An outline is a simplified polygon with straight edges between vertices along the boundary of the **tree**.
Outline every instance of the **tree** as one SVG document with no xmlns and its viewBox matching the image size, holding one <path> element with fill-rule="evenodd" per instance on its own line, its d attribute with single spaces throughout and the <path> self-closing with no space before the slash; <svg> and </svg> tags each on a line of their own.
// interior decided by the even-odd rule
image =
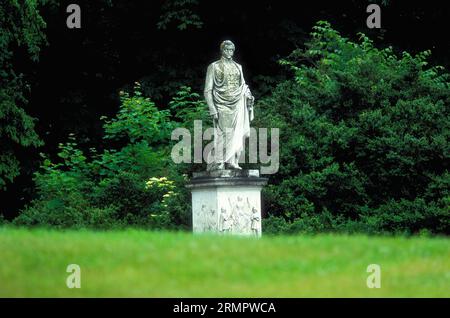
<svg viewBox="0 0 450 318">
<path fill-rule="evenodd" d="M 162 10 L 160 18 L 157 24 L 157 27 L 164 30 L 167 29 L 168 25 L 172 23 L 176 23 L 179 30 L 186 30 L 190 26 L 197 28 L 201 28 L 203 24 L 199 16 L 195 12 L 192 8 L 198 6 L 198 0 L 170 0 L 164 2 L 161 9 Z"/>
<path fill-rule="evenodd" d="M 40 48 L 45 42 L 45 36 L 42 30 L 45 28 L 45 23 L 39 13 L 38 8 L 45 1 L 33 0 L 5 0 L 0 7 L 0 131 L 0 188 L 5 188 L 7 184 L 20 174 L 20 164 L 15 154 L 19 147 L 36 147 L 42 144 L 35 130 L 34 119 L 27 114 L 24 108 L 27 103 L 27 92 L 28 88 L 23 74 L 15 68 L 14 60 L 24 56 L 34 61 L 38 60 Z"/>
<path fill-rule="evenodd" d="M 392 48 L 377 49 L 369 38 L 362 34 L 358 43 L 343 37 L 326 22 L 318 22 L 304 50 L 295 50 L 282 64 L 287 65 L 293 74 L 292 78 L 278 85 L 272 94 L 259 104 L 262 114 L 258 115 L 260 127 L 280 127 L 280 171 L 266 191 L 268 212 L 300 230 L 326 230 L 342 228 L 370 231 L 417 232 L 424 229 L 441 233 L 450 232 L 448 217 L 450 213 L 450 181 L 448 172 L 450 160 L 450 80 L 443 67 L 430 67 L 427 62 L 430 52 L 426 51 L 413 56 L 407 52 L 397 55 Z"/>
</svg>

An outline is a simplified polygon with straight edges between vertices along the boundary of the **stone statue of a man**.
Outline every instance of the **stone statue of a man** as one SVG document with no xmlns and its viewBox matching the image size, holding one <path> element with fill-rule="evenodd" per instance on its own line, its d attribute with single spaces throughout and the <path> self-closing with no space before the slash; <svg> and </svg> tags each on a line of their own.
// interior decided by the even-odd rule
<svg viewBox="0 0 450 318">
<path fill-rule="evenodd" d="M 245 82 L 241 65 L 232 60 L 235 49 L 235 45 L 231 41 L 227 40 L 220 44 L 221 54 L 221 59 L 209 65 L 207 72 L 204 93 L 206 101 L 208 105 L 210 114 L 213 118 L 214 130 L 214 150 L 208 158 L 208 170 L 225 169 L 225 165 L 230 168 L 235 169 L 242 169 L 238 164 L 239 159 L 244 147 L 245 138 L 249 137 L 250 133 L 250 121 L 253 120 L 253 110 L 254 98 Z"/>
</svg>

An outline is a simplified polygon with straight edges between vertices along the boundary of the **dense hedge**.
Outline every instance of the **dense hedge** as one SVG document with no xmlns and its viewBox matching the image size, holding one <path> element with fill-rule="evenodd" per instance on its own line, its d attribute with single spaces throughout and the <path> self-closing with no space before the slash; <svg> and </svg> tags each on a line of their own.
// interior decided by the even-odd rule
<svg viewBox="0 0 450 318">
<path fill-rule="evenodd" d="M 373 232 L 417 232 L 423 230 L 439 233 L 449 233 L 450 199 L 450 176 L 448 172 L 450 153 L 450 102 L 449 75 L 440 67 L 429 67 L 427 63 L 428 51 L 413 56 L 405 52 L 398 57 L 391 48 L 379 49 L 362 33 L 357 44 L 343 37 L 326 22 L 319 22 L 314 28 L 305 50 L 296 50 L 281 63 L 289 67 L 293 76 L 276 87 L 272 94 L 259 103 L 258 126 L 280 127 L 280 172 L 271 178 L 271 183 L 265 192 L 268 217 L 265 221 L 266 228 L 272 231 L 315 231 L 338 230 Z"/>
</svg>

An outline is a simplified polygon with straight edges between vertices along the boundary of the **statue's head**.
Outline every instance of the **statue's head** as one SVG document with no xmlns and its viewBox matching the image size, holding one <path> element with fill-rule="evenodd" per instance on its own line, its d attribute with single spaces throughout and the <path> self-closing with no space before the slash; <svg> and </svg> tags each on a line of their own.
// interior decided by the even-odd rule
<svg viewBox="0 0 450 318">
<path fill-rule="evenodd" d="M 235 49 L 235 46 L 233 42 L 229 40 L 226 40 L 222 42 L 220 46 L 221 53 L 224 58 L 229 60 L 233 57 Z"/>
</svg>

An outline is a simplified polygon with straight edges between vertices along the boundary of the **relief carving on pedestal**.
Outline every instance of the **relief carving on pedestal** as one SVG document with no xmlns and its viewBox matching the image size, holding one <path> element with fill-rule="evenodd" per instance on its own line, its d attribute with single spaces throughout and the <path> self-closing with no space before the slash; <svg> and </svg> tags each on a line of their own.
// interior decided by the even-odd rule
<svg viewBox="0 0 450 318">
<path fill-rule="evenodd" d="M 237 200 L 232 200 L 228 197 L 228 207 L 222 207 L 219 220 L 219 232 L 224 233 L 253 234 L 257 237 L 260 231 L 259 227 L 260 217 L 258 210 L 250 204 L 248 196 L 245 201 L 241 196 L 237 196 Z"/>
<path fill-rule="evenodd" d="M 257 209 L 253 207 L 252 209 L 251 220 L 251 229 L 252 233 L 254 236 L 258 236 L 259 234 L 260 228 L 259 230 L 260 217 L 259 213 Z"/>
<path fill-rule="evenodd" d="M 205 204 L 202 204 L 202 206 L 200 210 L 196 210 L 195 217 L 196 217 L 196 221 L 194 225 L 195 226 L 194 230 L 204 232 L 210 232 L 217 231 L 216 217 L 216 213 L 215 210 L 209 207 Z"/>
<path fill-rule="evenodd" d="M 221 233 L 230 233 L 233 229 L 233 216 L 230 210 L 224 209 L 226 208 L 221 208 L 221 211 L 219 223 L 219 228 Z"/>
</svg>

